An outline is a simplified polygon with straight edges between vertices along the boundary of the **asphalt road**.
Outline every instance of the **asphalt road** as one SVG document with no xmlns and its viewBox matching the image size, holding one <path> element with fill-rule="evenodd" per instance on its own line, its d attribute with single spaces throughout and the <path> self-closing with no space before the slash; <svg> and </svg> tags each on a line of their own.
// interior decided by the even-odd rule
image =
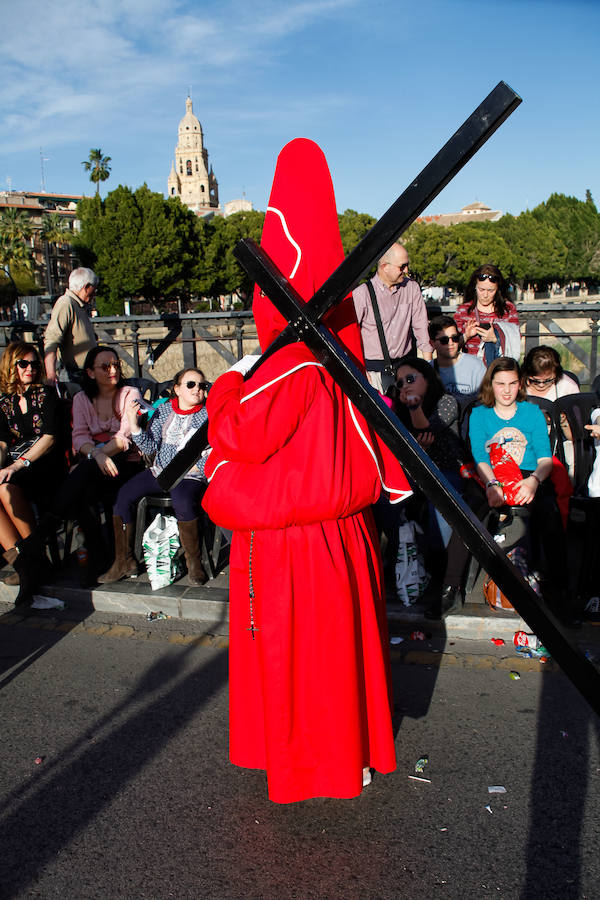
<svg viewBox="0 0 600 900">
<path fill-rule="evenodd" d="M 376 776 L 359 798 L 349 801 L 319 799 L 283 806 L 268 802 L 264 773 L 233 768 L 227 761 L 227 663 L 225 642 L 205 640 L 199 632 L 181 637 L 168 622 L 154 624 L 151 633 L 134 627 L 45 630 L 43 619 L 18 624 L 0 616 L 0 897 L 5 898 L 363 898 L 596 898 L 600 896 L 600 788 L 599 722 L 561 674 L 513 658 L 511 649 L 458 641 L 435 654 L 424 644 L 416 654 L 407 640 L 393 651 L 398 768 L 391 776 Z M 429 782 L 411 780 L 418 758 L 430 757 L 423 775 Z M 489 794 L 489 786 L 505 786 L 505 794 Z M 511 680 L 509 669 L 520 670 L 520 680 Z"/>
</svg>

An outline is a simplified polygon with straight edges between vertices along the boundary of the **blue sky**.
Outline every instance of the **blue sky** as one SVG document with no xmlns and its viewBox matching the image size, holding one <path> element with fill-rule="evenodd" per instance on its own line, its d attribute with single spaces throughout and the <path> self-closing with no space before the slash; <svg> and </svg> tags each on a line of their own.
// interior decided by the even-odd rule
<svg viewBox="0 0 600 900">
<path fill-rule="evenodd" d="M 259 209 L 266 207 L 277 152 L 292 137 L 305 136 L 318 142 L 328 158 L 340 212 L 350 207 L 379 217 L 500 79 L 522 96 L 523 104 L 434 202 L 427 212 L 452 212 L 477 199 L 513 215 L 534 206 L 556 191 L 583 198 L 588 187 L 600 205 L 600 153 L 598 39 L 600 32 L 599 0 L 473 0 L 398 2 L 384 0 L 290 0 L 286 5 L 268 0 L 184 2 L 172 0 L 62 0 L 59 5 L 25 0 L 4 6 L 0 39 L 0 189 L 39 190 L 41 181 L 40 146 L 45 158 L 46 191 L 60 193 L 90 193 L 94 190 L 80 164 L 96 146 L 112 158 L 112 175 L 102 188 L 103 194 L 121 183 L 164 192 L 189 85 L 219 186 L 221 203 L 245 195 Z"/>
</svg>

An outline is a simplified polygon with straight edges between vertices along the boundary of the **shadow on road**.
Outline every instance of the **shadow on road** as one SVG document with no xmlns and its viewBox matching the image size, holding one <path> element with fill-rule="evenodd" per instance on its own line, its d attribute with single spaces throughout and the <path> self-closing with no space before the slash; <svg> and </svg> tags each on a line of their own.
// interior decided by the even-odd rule
<svg viewBox="0 0 600 900">
<path fill-rule="evenodd" d="M 427 715 L 433 698 L 439 673 L 439 665 L 448 639 L 445 625 L 443 621 L 436 625 L 434 633 L 426 632 L 426 641 L 410 640 L 410 633 L 405 635 L 403 642 L 398 646 L 392 646 L 392 682 L 394 703 L 393 712 L 393 720 L 394 734 L 397 739 L 404 718 L 419 719 Z M 416 691 L 411 679 L 411 691 L 406 689 L 406 668 L 411 665 L 419 665 L 420 676 Z M 424 656 L 428 662 L 423 666 Z"/>
<path fill-rule="evenodd" d="M 1 639 L 4 632 L 0 630 L 0 691 L 9 684 L 68 634 L 74 627 L 88 618 L 94 611 L 90 593 L 89 598 L 81 600 L 76 610 L 69 610 L 69 621 L 64 623 L 60 630 L 47 630 L 61 620 L 56 619 L 52 611 L 38 611 L 28 606 L 13 608 L 0 615 L 0 626 L 14 626 L 16 615 L 22 620 L 21 624 L 27 627 L 32 626 L 28 649 L 19 651 L 13 642 Z M 9 674 L 3 674 L 11 670 Z"/>
<path fill-rule="evenodd" d="M 44 783 L 38 786 L 25 784 L 7 798 L 0 807 L 4 869 L 1 897 L 16 897 L 35 881 L 44 867 L 99 815 L 128 784 L 140 772 L 225 684 L 227 679 L 227 650 L 216 650 L 214 657 L 188 675 L 182 676 L 194 648 L 193 644 L 160 657 L 123 701 L 79 736 L 63 753 L 60 760 L 44 769 Z M 55 633 L 41 632 L 35 658 L 55 645 Z M 130 709 L 142 706 L 130 715 Z"/>
<path fill-rule="evenodd" d="M 529 834 L 526 852 L 527 875 L 521 896 L 522 900 L 538 897 L 560 897 L 564 900 L 583 896 L 581 882 L 585 861 L 582 857 L 584 816 L 587 795 L 599 790 L 600 774 L 590 772 L 592 742 L 600 743 L 600 720 L 567 679 L 560 676 L 543 677 L 538 711 L 536 748 L 531 787 Z M 565 709 L 571 710 L 566 722 Z"/>
</svg>

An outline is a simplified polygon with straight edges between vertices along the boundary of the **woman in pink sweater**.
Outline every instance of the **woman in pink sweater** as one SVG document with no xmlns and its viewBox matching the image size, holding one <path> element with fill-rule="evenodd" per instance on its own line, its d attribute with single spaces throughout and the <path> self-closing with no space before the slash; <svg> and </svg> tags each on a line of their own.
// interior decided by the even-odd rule
<svg viewBox="0 0 600 900">
<path fill-rule="evenodd" d="M 141 399 L 138 389 L 126 385 L 122 376 L 120 362 L 114 350 L 100 345 L 89 351 L 85 361 L 81 392 L 75 395 L 73 402 L 73 451 L 78 461 L 59 492 L 54 511 L 60 518 L 73 517 L 77 519 L 84 534 L 88 553 L 87 582 L 94 583 L 98 574 L 105 569 L 104 544 L 96 508 L 98 500 L 111 507 L 120 487 L 128 480 L 143 469 L 142 457 L 131 439 L 129 420 L 125 411 L 129 399 Z"/>
</svg>

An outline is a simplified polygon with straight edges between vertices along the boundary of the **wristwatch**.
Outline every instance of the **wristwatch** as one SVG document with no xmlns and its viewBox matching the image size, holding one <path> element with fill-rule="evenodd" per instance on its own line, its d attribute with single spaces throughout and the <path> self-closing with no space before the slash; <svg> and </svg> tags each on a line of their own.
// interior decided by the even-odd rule
<svg viewBox="0 0 600 900">
<path fill-rule="evenodd" d="M 93 452 L 90 452 L 86 454 L 86 459 L 89 460 L 93 460 L 94 458 Z"/>
<path fill-rule="evenodd" d="M 503 487 L 502 483 L 498 480 L 494 479 L 489 481 L 486 484 L 486 489 L 492 486 L 497 486 L 502 488 Z"/>
<path fill-rule="evenodd" d="M 21 456 L 17 458 L 23 463 L 25 467 L 29 467 L 31 464 L 31 460 L 23 456 Z"/>
</svg>

